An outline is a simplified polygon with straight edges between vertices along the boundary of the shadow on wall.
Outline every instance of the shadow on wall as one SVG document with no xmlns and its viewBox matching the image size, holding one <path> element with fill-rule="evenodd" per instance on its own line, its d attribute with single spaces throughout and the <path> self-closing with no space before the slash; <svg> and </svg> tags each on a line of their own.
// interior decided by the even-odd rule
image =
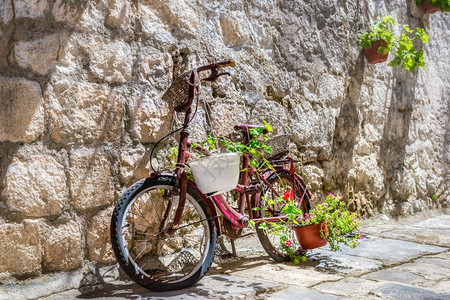
<svg viewBox="0 0 450 300">
<path fill-rule="evenodd" d="M 360 122 L 358 110 L 358 104 L 361 92 L 365 68 L 364 55 L 361 51 L 354 65 L 349 70 L 350 81 L 348 85 L 346 93 L 347 95 L 346 100 L 342 104 L 339 115 L 336 120 L 335 130 L 333 140 L 332 151 L 335 162 L 336 177 L 332 179 L 335 182 L 348 182 L 348 174 L 352 166 L 353 154 L 359 132 Z"/>
<path fill-rule="evenodd" d="M 411 122 L 411 118 L 415 103 L 416 75 L 408 74 L 405 75 L 405 71 L 394 68 L 392 84 L 392 96 L 389 103 L 387 103 L 388 111 L 383 132 L 382 141 L 380 147 L 380 158 L 381 162 L 384 166 L 386 174 L 387 191 L 388 191 L 387 197 L 396 201 L 407 201 L 408 197 L 412 194 L 412 188 L 405 179 L 405 167 L 404 165 L 406 153 L 406 147 L 409 143 L 409 134 Z M 382 204 L 378 203 L 379 207 Z"/>
</svg>

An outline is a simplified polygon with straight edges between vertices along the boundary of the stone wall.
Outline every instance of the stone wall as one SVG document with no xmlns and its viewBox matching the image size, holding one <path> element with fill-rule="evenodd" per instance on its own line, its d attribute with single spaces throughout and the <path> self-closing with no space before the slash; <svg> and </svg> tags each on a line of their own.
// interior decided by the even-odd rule
<svg viewBox="0 0 450 300">
<path fill-rule="evenodd" d="M 449 205 L 449 100 L 450 70 L 448 65 L 450 20 L 448 14 L 438 13 L 427 15 L 411 1 L 368 0 L 364 1 L 322 0 L 197 1 L 175 0 L 153 1 L 99 0 L 0 0 L 0 264 L 0 278 L 24 278 L 44 273 L 77 270 L 93 262 L 103 265 L 115 262 L 109 244 L 109 220 L 113 205 L 126 187 L 149 173 L 149 152 L 156 141 L 168 132 L 172 124 L 171 106 L 161 100 L 161 95 L 172 81 L 175 59 L 180 60 L 181 70 L 216 60 L 235 58 L 238 63 L 231 76 L 205 89 L 204 99 L 209 100 L 211 121 L 206 119 L 204 109 L 200 108 L 195 121 L 193 139 L 201 140 L 211 129 L 226 134 L 235 122 L 257 123 L 266 118 L 279 132 L 291 135 L 291 151 L 302 159 L 302 171 L 312 191 L 319 197 L 328 192 L 341 192 L 368 205 L 359 210 L 366 213 L 407 214 L 429 208 L 440 208 Z M 401 23 L 424 27 L 430 36 L 430 43 L 423 46 L 427 67 L 413 73 L 381 64 L 368 66 L 358 45 L 359 37 L 367 27 L 367 19 L 391 13 Z M 160 166 L 162 151 L 154 165 Z"/>
</svg>

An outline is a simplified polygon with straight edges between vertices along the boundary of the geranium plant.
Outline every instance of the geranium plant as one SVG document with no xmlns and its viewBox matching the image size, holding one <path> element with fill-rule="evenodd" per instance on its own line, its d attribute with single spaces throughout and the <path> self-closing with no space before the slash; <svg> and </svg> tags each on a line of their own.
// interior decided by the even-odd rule
<svg viewBox="0 0 450 300">
<path fill-rule="evenodd" d="M 438 7 L 442 10 L 440 11 L 446 12 L 450 11 L 450 1 L 446 0 L 416 0 L 416 1 L 417 4 L 421 4 L 427 2 L 429 2 L 430 3 L 432 7 Z"/>
<path fill-rule="evenodd" d="M 397 41 L 397 37 L 392 33 L 392 26 L 395 26 L 396 22 L 392 16 L 385 16 L 380 20 L 376 20 L 372 25 L 369 32 L 363 34 L 360 40 L 360 44 L 363 48 L 368 49 L 372 47 L 371 44 L 372 42 L 383 41 L 386 43 L 385 46 L 380 46 L 377 51 L 380 54 L 386 54 L 390 51 Z"/>
<path fill-rule="evenodd" d="M 294 201 L 292 190 L 286 192 L 276 200 L 284 205 L 282 211 L 286 216 L 286 220 L 281 223 L 276 223 L 268 222 L 259 224 L 259 228 L 264 229 L 267 234 L 270 233 L 278 235 L 280 238 L 281 247 L 288 253 L 292 261 L 296 264 L 306 259 L 306 251 L 301 251 L 286 233 L 286 226 L 298 227 L 324 223 L 323 224 L 327 225 L 322 227 L 320 234 L 322 238 L 326 239 L 332 251 L 336 251 L 340 250 L 340 245 L 344 244 L 353 249 L 357 246 L 360 239 L 362 239 L 362 235 L 358 234 L 348 234 L 358 228 L 359 222 L 358 217 L 356 212 L 351 212 L 347 209 L 347 205 L 343 200 L 342 195 L 328 194 L 324 202 L 319 204 L 308 213 L 304 215 L 301 209 L 301 203 Z"/>
<path fill-rule="evenodd" d="M 219 145 L 224 148 L 227 152 L 231 152 L 251 155 L 250 166 L 256 168 L 260 166 L 258 158 L 262 158 L 263 162 L 270 168 L 272 169 L 270 164 L 264 157 L 265 154 L 272 154 L 272 150 L 271 146 L 263 143 L 269 139 L 264 133 L 264 128 L 251 128 L 249 131 L 249 141 L 247 145 L 240 142 L 235 142 L 228 138 L 223 136 L 215 136 L 209 135 L 206 140 L 198 144 L 196 143 L 191 143 L 191 148 L 196 148 L 199 144 L 203 149 L 207 149 L 209 152 L 213 152 L 217 150 Z M 267 132 L 272 132 L 273 130 L 270 125 L 265 121 L 262 122 Z"/>
<path fill-rule="evenodd" d="M 362 236 L 360 234 L 352 235 L 348 235 L 346 234 L 358 228 L 359 222 L 357 212 L 351 212 L 347 209 L 347 205 L 343 200 L 343 195 L 336 195 L 329 193 L 323 203 L 319 204 L 307 214 L 306 213 L 305 218 L 299 223 L 302 225 L 318 224 L 322 222 L 325 222 L 327 229 L 327 234 L 326 238 L 332 251 L 338 251 L 340 248 L 340 244 L 344 244 L 353 249 L 357 246 L 359 240 Z"/>
<path fill-rule="evenodd" d="M 389 62 L 388 66 L 399 66 L 412 72 L 414 71 L 416 67 L 425 67 L 423 50 L 418 50 L 414 48 L 414 42 L 419 41 L 426 44 L 428 41 L 428 35 L 426 34 L 424 29 L 417 27 L 415 32 L 406 25 L 402 25 L 406 32 L 402 34 L 400 38 L 392 33 L 392 28 L 397 24 L 392 16 L 386 16 L 379 20 L 375 21 L 373 25 L 370 28 L 370 32 L 363 34 L 360 40 L 360 45 L 364 48 L 369 50 L 372 46 L 372 42 L 379 41 L 383 41 L 385 42 L 384 46 L 380 46 L 377 51 L 380 54 L 387 54 L 390 50 L 394 50 L 395 57 Z"/>
</svg>

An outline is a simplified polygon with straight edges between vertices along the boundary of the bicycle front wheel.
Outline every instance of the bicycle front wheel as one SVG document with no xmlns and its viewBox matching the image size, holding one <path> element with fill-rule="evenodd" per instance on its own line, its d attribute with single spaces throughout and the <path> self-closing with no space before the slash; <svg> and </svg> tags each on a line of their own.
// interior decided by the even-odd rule
<svg viewBox="0 0 450 300">
<path fill-rule="evenodd" d="M 278 217 L 282 215 L 283 204 L 275 201 L 277 197 L 274 190 L 281 196 L 284 192 L 293 189 L 296 191 L 296 199 L 300 200 L 303 196 L 303 210 L 308 210 L 310 206 L 309 199 L 310 196 L 304 183 L 300 181 L 300 186 L 294 186 L 292 175 L 285 171 L 276 171 L 268 177 L 267 181 L 273 188 L 273 190 L 265 186 L 261 194 L 259 206 L 261 209 L 261 218 Z M 285 262 L 290 260 L 289 254 L 283 249 L 279 234 L 270 233 L 270 225 L 268 225 L 268 230 L 264 231 L 263 229 L 256 228 L 256 231 L 261 244 L 271 258 L 278 262 Z M 296 240 L 294 230 L 286 225 L 284 233 L 293 244 L 296 247 L 300 246 Z M 271 202 L 272 199 L 275 204 L 270 205 L 265 202 Z"/>
<path fill-rule="evenodd" d="M 168 177 L 151 177 L 138 182 L 128 189 L 122 196 L 114 210 L 111 222 L 111 242 L 116 257 L 124 272 L 134 281 L 145 288 L 156 291 L 164 291 L 181 289 L 193 285 L 203 277 L 212 264 L 216 245 L 217 235 L 214 224 L 214 218 L 208 206 L 194 189 L 188 186 L 185 205 L 180 223 L 172 232 L 168 230 L 173 221 L 178 204 L 179 197 L 172 194 L 174 178 Z"/>
</svg>

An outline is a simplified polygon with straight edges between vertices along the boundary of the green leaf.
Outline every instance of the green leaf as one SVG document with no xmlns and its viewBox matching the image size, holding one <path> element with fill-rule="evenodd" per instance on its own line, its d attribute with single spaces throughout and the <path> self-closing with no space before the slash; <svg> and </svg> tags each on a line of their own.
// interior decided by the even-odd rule
<svg viewBox="0 0 450 300">
<path fill-rule="evenodd" d="M 269 131 L 267 132 L 271 132 L 273 131 L 271 125 L 264 120 L 263 119 L 263 123 L 264 127 Z"/>
<path fill-rule="evenodd" d="M 410 29 L 408 25 L 403 25 L 404 29 L 409 33 L 413 33 L 413 30 Z"/>
</svg>

